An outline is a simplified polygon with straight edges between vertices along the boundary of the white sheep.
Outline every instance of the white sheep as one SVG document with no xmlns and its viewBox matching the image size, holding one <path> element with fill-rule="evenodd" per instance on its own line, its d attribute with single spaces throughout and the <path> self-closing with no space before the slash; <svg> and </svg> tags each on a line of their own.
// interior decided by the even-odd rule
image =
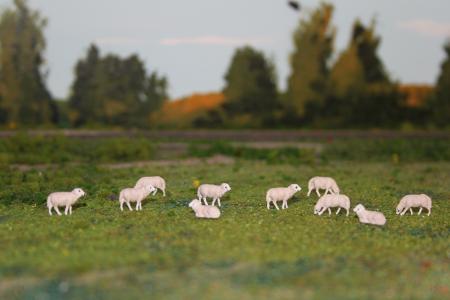
<svg viewBox="0 0 450 300">
<path fill-rule="evenodd" d="M 429 217 L 431 213 L 432 201 L 430 197 L 424 194 L 419 194 L 421 195 L 407 195 L 402 198 L 399 203 L 396 209 L 396 214 L 402 216 L 409 210 L 412 216 L 413 212 L 412 208 L 419 207 L 420 207 L 418 214 L 419 216 L 421 213 L 423 208 L 426 208 L 428 211 L 428 215 Z"/>
<path fill-rule="evenodd" d="M 189 207 L 190 207 L 194 210 L 196 218 L 209 218 L 216 219 L 220 217 L 220 210 L 216 207 L 214 206 L 202 205 L 200 200 L 196 199 L 194 199 L 189 203 Z"/>
<path fill-rule="evenodd" d="M 152 195 L 154 196 L 157 192 L 157 189 L 159 189 L 163 192 L 163 196 L 166 196 L 165 191 L 166 187 L 166 183 L 164 179 L 162 177 L 158 176 L 154 176 L 150 177 L 143 177 L 139 179 L 135 185 L 135 188 L 141 188 L 148 185 L 151 185 L 156 188 Z"/>
<path fill-rule="evenodd" d="M 362 204 L 358 204 L 353 210 L 357 215 L 361 223 L 376 225 L 383 225 L 386 223 L 386 219 L 384 215 L 383 214 L 379 212 L 366 210 L 364 206 Z"/>
<path fill-rule="evenodd" d="M 218 201 L 218 206 L 220 207 L 221 205 L 220 198 L 227 192 L 231 190 L 231 187 L 226 183 L 222 183 L 221 185 L 203 184 L 198 187 L 197 195 L 200 202 L 203 199 L 205 205 L 208 205 L 207 201 L 207 197 L 209 197 L 213 199 L 212 205 L 214 206 L 215 202 Z"/>
<path fill-rule="evenodd" d="M 121 211 L 123 211 L 123 204 L 126 203 L 130 211 L 134 210 L 130 207 L 130 202 L 137 202 L 135 210 L 142 210 L 142 201 L 151 193 L 155 191 L 154 187 L 150 185 L 149 185 L 139 188 L 129 188 L 123 189 L 120 193 L 119 197 L 120 207 Z"/>
<path fill-rule="evenodd" d="M 322 215 L 322 213 L 326 210 L 328 210 L 330 216 L 331 214 L 331 209 L 329 208 L 335 207 L 339 207 L 337 211 L 336 210 L 336 215 L 340 212 L 341 208 L 344 208 L 347 212 L 346 216 L 350 215 L 349 214 L 350 204 L 350 200 L 348 196 L 344 195 L 338 195 L 331 194 L 329 195 L 324 195 L 320 198 L 319 199 L 314 207 L 314 214 Z"/>
<path fill-rule="evenodd" d="M 308 185 L 308 191 L 307 196 L 309 197 L 311 192 L 315 189 L 316 192 L 319 198 L 321 196 L 319 192 L 320 188 L 325 190 L 325 195 L 329 193 L 334 194 L 339 194 L 340 190 L 336 182 L 333 178 L 329 177 L 314 177 L 309 180 Z"/>
<path fill-rule="evenodd" d="M 85 195 L 85 192 L 80 188 L 76 188 L 69 192 L 55 192 L 50 194 L 47 198 L 47 204 L 49 215 L 52 215 L 52 209 L 56 209 L 55 210 L 59 216 L 61 214 L 58 208 L 59 207 L 65 206 L 65 215 L 72 214 L 72 205 L 81 197 Z"/>
<path fill-rule="evenodd" d="M 301 187 L 297 184 L 292 184 L 287 187 L 272 188 L 267 191 L 266 196 L 267 209 L 270 209 L 270 203 L 272 202 L 276 208 L 278 210 L 280 209 L 279 208 L 276 203 L 278 201 L 282 201 L 282 209 L 288 208 L 287 202 L 296 192 L 301 191 Z"/>
</svg>

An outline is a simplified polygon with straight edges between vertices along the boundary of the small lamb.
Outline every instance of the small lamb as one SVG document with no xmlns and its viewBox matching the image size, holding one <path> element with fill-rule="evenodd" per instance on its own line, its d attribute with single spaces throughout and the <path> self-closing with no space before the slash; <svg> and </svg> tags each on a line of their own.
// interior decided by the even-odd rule
<svg viewBox="0 0 450 300">
<path fill-rule="evenodd" d="M 315 189 L 316 192 L 319 198 L 321 196 L 319 192 L 320 188 L 325 190 L 325 195 L 329 193 L 334 194 L 339 194 L 340 190 L 336 182 L 333 178 L 329 177 L 314 177 L 309 180 L 308 185 L 308 191 L 307 196 L 309 197 L 311 192 Z"/>
<path fill-rule="evenodd" d="M 267 191 L 266 196 L 267 209 L 270 209 L 270 203 L 272 202 L 278 211 L 280 209 L 279 208 L 276 203 L 278 201 L 282 201 L 282 209 L 286 209 L 288 208 L 287 201 L 297 192 L 301 191 L 301 187 L 297 184 L 292 184 L 287 187 L 272 188 Z"/>
<path fill-rule="evenodd" d="M 421 195 L 407 195 L 402 198 L 399 203 L 396 209 L 396 214 L 399 215 L 399 214 L 402 216 L 409 210 L 412 216 L 413 212 L 412 208 L 419 207 L 420 207 L 418 214 L 419 216 L 421 213 L 423 208 L 426 208 L 428 211 L 428 215 L 429 217 L 431 213 L 432 201 L 430 197 L 424 194 L 419 194 Z"/>
<path fill-rule="evenodd" d="M 231 190 L 231 187 L 226 183 L 222 183 L 221 185 L 203 184 L 198 187 L 197 195 L 200 202 L 203 199 L 205 205 L 208 205 L 207 201 L 207 197 L 209 197 L 213 199 L 212 205 L 214 206 L 215 202 L 218 201 L 218 206 L 220 207 L 221 205 L 220 198 L 227 192 Z"/>
<path fill-rule="evenodd" d="M 59 216 L 61 214 L 58 208 L 59 207 L 65 206 L 65 215 L 72 214 L 72 205 L 77 202 L 78 199 L 86 194 L 81 188 L 76 188 L 69 192 L 55 192 L 50 194 L 47 198 L 47 204 L 49 215 L 52 215 L 52 209 L 56 209 L 55 210 Z"/>
<path fill-rule="evenodd" d="M 323 212 L 328 209 L 329 215 L 331 215 L 331 207 L 339 207 L 337 211 L 336 210 L 336 215 L 340 213 L 341 208 L 344 208 L 347 212 L 346 216 L 350 215 L 349 214 L 350 204 L 350 200 L 348 196 L 344 195 L 335 194 L 331 194 L 329 195 L 323 195 L 317 202 L 314 208 L 314 214 L 322 215 Z"/>
<path fill-rule="evenodd" d="M 360 204 L 358 204 L 353 210 L 357 215 L 361 223 L 376 225 L 385 225 L 386 221 L 385 217 L 382 213 L 373 211 L 366 210 L 364 206 Z"/>
<path fill-rule="evenodd" d="M 189 203 L 189 207 L 190 207 L 194 210 L 196 218 L 207 218 L 216 219 L 220 217 L 220 210 L 216 207 L 214 206 L 202 205 L 200 200 L 196 199 L 194 199 Z"/>
<path fill-rule="evenodd" d="M 143 177 L 138 180 L 134 188 L 141 188 L 148 185 L 151 185 L 156 188 L 152 195 L 154 196 L 157 192 L 157 189 L 160 189 L 163 193 L 164 198 L 166 196 L 165 191 L 166 187 L 166 183 L 164 179 L 162 177 L 158 176 L 154 176 L 150 177 Z"/>
<path fill-rule="evenodd" d="M 130 207 L 130 202 L 137 202 L 135 210 L 142 210 L 142 202 L 148 195 L 156 190 L 153 186 L 149 185 L 143 187 L 139 188 L 129 188 L 123 189 L 120 193 L 119 197 L 120 207 L 121 211 L 123 211 L 123 204 L 126 203 L 130 211 L 134 210 Z"/>
</svg>

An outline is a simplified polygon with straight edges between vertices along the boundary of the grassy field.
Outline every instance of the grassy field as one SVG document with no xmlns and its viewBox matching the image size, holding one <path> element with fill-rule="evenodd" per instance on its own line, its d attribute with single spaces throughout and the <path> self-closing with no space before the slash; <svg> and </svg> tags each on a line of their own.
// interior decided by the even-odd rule
<svg viewBox="0 0 450 300">
<path fill-rule="evenodd" d="M 0 266 L 0 299 L 137 299 L 146 297 L 172 299 L 447 299 L 450 293 L 450 217 L 450 162 L 421 162 L 417 163 L 329 161 L 317 163 L 278 164 L 237 159 L 235 163 L 224 165 L 151 165 L 145 168 L 106 169 L 93 164 L 69 165 L 41 170 L 16 171 L 5 166 L 0 169 Z M 343 192 L 352 199 L 352 207 L 361 202 L 368 208 L 382 211 L 387 217 L 387 225 L 383 228 L 361 225 L 355 215 L 314 216 L 312 211 L 317 196 L 306 197 L 307 179 L 318 174 L 334 176 Z M 161 174 L 168 182 L 168 197 L 158 195 L 145 202 L 141 212 L 121 212 L 117 201 L 108 200 L 112 194 L 117 194 L 121 188 L 133 185 L 141 175 Z M 214 183 L 229 182 L 233 190 L 222 200 L 222 217 L 218 220 L 197 220 L 187 204 L 196 194 L 193 184 L 195 180 Z M 88 194 L 76 206 L 72 216 L 48 216 L 45 204 L 46 196 L 50 191 L 71 189 L 76 186 L 82 187 Z M 408 193 L 428 193 L 433 199 L 432 216 L 395 216 L 395 207 L 401 196 Z M 267 210 L 265 206 L 265 192 L 270 187 L 286 185 L 297 182 L 304 188 L 289 204 L 289 209 L 283 211 Z"/>
</svg>

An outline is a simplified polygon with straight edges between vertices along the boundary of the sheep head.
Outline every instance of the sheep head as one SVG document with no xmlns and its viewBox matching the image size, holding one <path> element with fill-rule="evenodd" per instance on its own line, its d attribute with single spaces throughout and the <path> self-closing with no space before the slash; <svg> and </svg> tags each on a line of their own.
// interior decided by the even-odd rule
<svg viewBox="0 0 450 300">
<path fill-rule="evenodd" d="M 231 190 L 231 186 L 230 188 L 229 184 L 225 183 L 223 183 L 220 185 L 222 189 L 226 192 L 230 191 Z"/>
<path fill-rule="evenodd" d="M 365 210 L 365 208 L 362 204 L 358 204 L 353 210 L 356 214 L 357 213 L 361 212 Z"/>
<path fill-rule="evenodd" d="M 301 191 L 301 187 L 297 184 L 292 184 L 288 187 L 295 192 Z"/>
<path fill-rule="evenodd" d="M 72 193 L 76 195 L 77 197 L 81 197 L 87 194 L 80 188 L 76 188 L 72 190 Z"/>
<path fill-rule="evenodd" d="M 193 208 L 197 207 L 201 205 L 201 202 L 197 199 L 193 199 L 189 204 L 188 206 L 191 208 Z"/>
</svg>

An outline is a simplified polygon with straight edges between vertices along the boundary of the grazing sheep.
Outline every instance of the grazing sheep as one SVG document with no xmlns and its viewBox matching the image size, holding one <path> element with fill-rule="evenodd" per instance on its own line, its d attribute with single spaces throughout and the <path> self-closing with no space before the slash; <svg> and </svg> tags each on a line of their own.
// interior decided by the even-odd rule
<svg viewBox="0 0 450 300">
<path fill-rule="evenodd" d="M 221 205 L 220 198 L 227 192 L 231 190 L 231 188 L 228 183 L 223 183 L 220 185 L 204 184 L 200 185 L 197 192 L 198 200 L 200 201 L 203 199 L 205 205 L 208 205 L 207 201 L 207 197 L 209 197 L 213 199 L 212 205 L 214 206 L 214 205 L 217 199 L 218 203 L 219 208 Z"/>
<path fill-rule="evenodd" d="M 59 210 L 58 207 L 65 206 L 65 215 L 72 214 L 72 205 L 81 197 L 85 195 L 85 192 L 80 188 L 76 188 L 69 192 L 55 192 L 50 194 L 47 198 L 47 204 L 49 215 L 52 215 L 52 209 L 54 208 L 58 215 L 62 215 Z"/>
<path fill-rule="evenodd" d="M 200 200 L 196 199 L 194 199 L 189 203 L 189 207 L 190 207 L 194 210 L 196 218 L 209 218 L 216 219 L 220 217 L 220 211 L 217 207 L 213 206 L 202 205 Z"/>
<path fill-rule="evenodd" d="M 373 211 L 366 210 L 364 206 L 360 204 L 358 204 L 353 210 L 357 215 L 361 223 L 376 225 L 383 225 L 386 223 L 386 219 L 384 215 L 382 213 Z"/>
<path fill-rule="evenodd" d="M 396 214 L 399 215 L 399 214 L 402 216 L 409 210 L 412 216 L 413 212 L 412 208 L 415 207 L 420 207 L 418 214 L 419 216 L 421 213 L 423 208 L 426 208 L 428 211 L 428 215 L 429 217 L 431 213 L 432 201 L 430 197 L 424 194 L 419 194 L 421 195 L 407 195 L 402 198 L 399 203 L 396 209 Z"/>
<path fill-rule="evenodd" d="M 322 215 L 323 212 L 328 209 L 329 215 L 331 215 L 331 207 L 339 207 L 337 211 L 336 210 L 336 215 L 340 212 L 341 208 L 344 208 L 347 212 L 346 216 L 350 215 L 349 214 L 350 204 L 350 200 L 348 196 L 344 195 L 338 195 L 331 194 L 329 195 L 323 195 L 317 202 L 314 208 L 314 214 Z"/>
<path fill-rule="evenodd" d="M 120 193 L 119 197 L 120 207 L 121 211 L 123 211 L 123 204 L 126 203 L 130 211 L 134 210 L 130 207 L 130 202 L 137 202 L 135 210 L 142 210 L 142 201 L 151 193 L 155 191 L 154 187 L 150 185 L 148 185 L 140 188 L 129 188 L 123 189 Z"/>
<path fill-rule="evenodd" d="M 308 185 L 308 191 L 307 196 L 309 197 L 311 192 L 315 189 L 316 192 L 319 198 L 321 196 L 319 192 L 320 188 L 325 190 L 325 195 L 329 193 L 334 194 L 339 194 L 340 190 L 336 182 L 333 178 L 329 177 L 314 177 L 309 180 Z"/>
<path fill-rule="evenodd" d="M 141 188 L 148 185 L 155 187 L 155 190 L 152 195 L 154 196 L 157 192 L 157 189 L 160 189 L 163 193 L 164 198 L 166 196 L 165 191 L 166 187 L 166 183 L 164 179 L 162 177 L 158 176 L 154 176 L 152 177 L 143 177 L 138 180 L 134 188 Z"/>
<path fill-rule="evenodd" d="M 267 191 L 266 195 L 267 209 L 270 209 L 270 203 L 272 202 L 276 208 L 278 210 L 280 209 L 279 208 L 276 203 L 278 201 L 282 201 L 282 209 L 288 208 L 287 201 L 297 192 L 301 190 L 301 187 L 297 184 L 292 184 L 287 187 L 272 188 Z"/>
</svg>

